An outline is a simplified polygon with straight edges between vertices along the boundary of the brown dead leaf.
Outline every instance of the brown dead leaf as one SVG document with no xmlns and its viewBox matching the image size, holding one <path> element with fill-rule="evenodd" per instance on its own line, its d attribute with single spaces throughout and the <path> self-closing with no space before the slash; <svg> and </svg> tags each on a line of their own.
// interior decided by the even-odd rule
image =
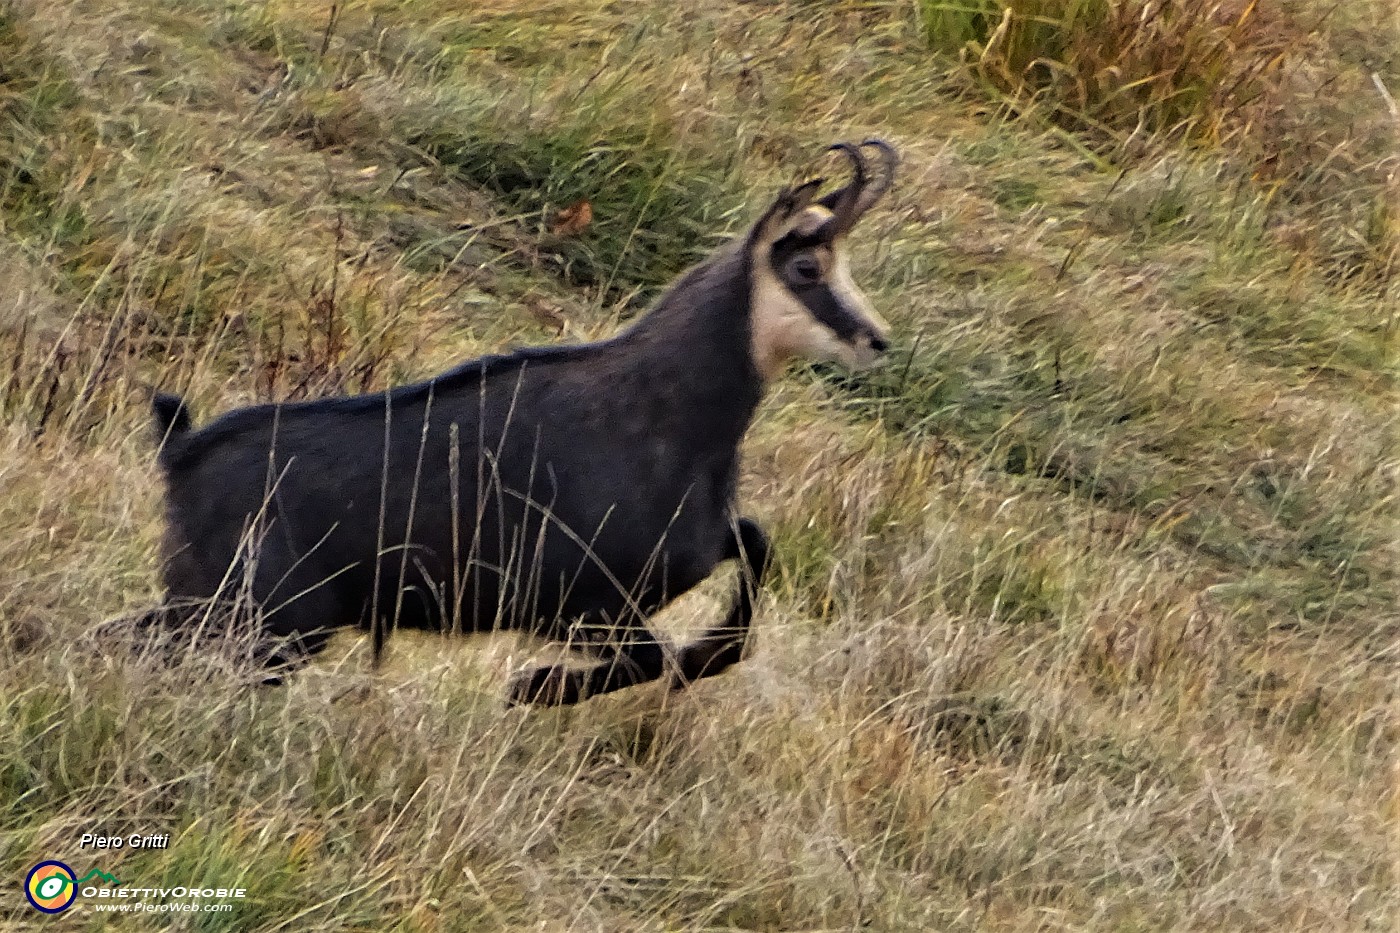
<svg viewBox="0 0 1400 933">
<path fill-rule="evenodd" d="M 588 200 L 584 199 L 559 211 L 552 223 L 550 229 L 555 236 L 577 236 L 591 224 L 593 217 L 591 204 Z"/>
</svg>

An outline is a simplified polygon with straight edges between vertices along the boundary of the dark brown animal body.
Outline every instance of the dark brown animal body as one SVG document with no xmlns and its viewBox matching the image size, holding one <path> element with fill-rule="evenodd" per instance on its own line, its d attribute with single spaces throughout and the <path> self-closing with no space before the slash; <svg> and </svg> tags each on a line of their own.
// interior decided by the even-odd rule
<svg viewBox="0 0 1400 933">
<path fill-rule="evenodd" d="M 238 409 L 195 431 L 179 398 L 159 395 L 155 404 L 167 490 L 166 605 L 157 615 L 176 631 L 204 606 L 239 603 L 254 610 L 267 640 L 266 661 L 283 666 L 317 652 L 336 628 L 354 624 L 374 630 L 376 658 L 386 632 L 397 626 L 446 631 L 525 630 L 566 642 L 582 631 L 602 662 L 586 670 L 547 665 L 521 675 L 511 689 L 515 701 L 566 703 L 669 675 L 678 684 L 716 673 L 741 659 L 769 548 L 766 534 L 736 509 L 739 449 L 776 361 L 798 354 L 814 338 L 790 322 L 796 308 L 844 353 L 876 355 L 885 345 L 883 325 L 845 279 L 826 281 L 819 266 L 844 270 L 829 251 L 873 199 L 860 148 L 844 147 L 858 171 L 853 183 L 817 203 L 814 183 L 783 194 L 749 233 L 682 276 L 641 320 L 614 338 L 591 344 L 533 349 L 471 361 L 427 381 L 376 394 Z M 672 652 L 651 633 L 645 619 L 730 559 L 742 562 L 738 593 L 724 623 Z"/>
</svg>

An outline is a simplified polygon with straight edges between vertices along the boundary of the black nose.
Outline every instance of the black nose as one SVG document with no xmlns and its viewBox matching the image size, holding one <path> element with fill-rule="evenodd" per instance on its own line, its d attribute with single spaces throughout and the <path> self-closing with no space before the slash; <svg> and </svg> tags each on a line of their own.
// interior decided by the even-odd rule
<svg viewBox="0 0 1400 933">
<path fill-rule="evenodd" d="M 888 348 L 889 344 L 885 338 L 878 335 L 872 335 L 870 339 L 870 345 L 873 351 L 883 354 Z"/>
</svg>

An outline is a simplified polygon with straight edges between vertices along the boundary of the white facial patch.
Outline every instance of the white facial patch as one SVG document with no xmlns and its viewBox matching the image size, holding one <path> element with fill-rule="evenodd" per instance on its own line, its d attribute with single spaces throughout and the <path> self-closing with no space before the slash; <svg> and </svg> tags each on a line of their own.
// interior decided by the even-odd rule
<svg viewBox="0 0 1400 933">
<path fill-rule="evenodd" d="M 754 263 L 754 280 L 751 297 L 752 354 L 756 367 L 765 379 L 776 378 L 790 359 L 800 357 L 811 360 L 833 360 L 848 365 L 859 365 L 854 356 L 856 348 L 840 340 L 834 331 L 816 319 L 806 307 L 779 279 L 765 258 Z"/>
<path fill-rule="evenodd" d="M 842 244 L 838 241 L 833 247 L 834 262 L 828 276 L 830 287 L 842 304 L 855 312 L 866 320 L 878 337 L 888 339 L 889 325 L 878 313 L 864 294 L 855 283 L 850 274 L 848 258 Z"/>
<path fill-rule="evenodd" d="M 872 344 L 872 335 L 884 340 L 889 327 L 852 280 L 845 254 L 839 242 L 819 248 L 824 272 L 823 279 L 846 311 L 861 320 L 865 325 L 851 342 L 844 341 L 829 327 L 816 318 L 774 271 L 768 255 L 772 244 L 789 230 L 809 236 L 833 215 L 826 208 L 816 205 L 804 209 L 771 242 L 761 243 L 754 258 L 751 303 L 752 354 L 756 367 L 765 379 L 776 378 L 790 359 L 798 357 L 812 361 L 833 361 L 852 369 L 859 369 L 874 362 L 880 355 Z"/>
</svg>

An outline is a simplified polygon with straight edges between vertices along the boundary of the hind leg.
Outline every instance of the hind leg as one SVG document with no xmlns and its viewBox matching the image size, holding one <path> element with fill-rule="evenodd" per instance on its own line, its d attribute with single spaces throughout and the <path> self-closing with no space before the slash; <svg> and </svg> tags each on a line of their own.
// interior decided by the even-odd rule
<svg viewBox="0 0 1400 933">
<path fill-rule="evenodd" d="M 332 584 L 324 580 L 310 581 L 309 573 L 301 581 L 296 574 L 277 587 L 270 598 L 258 600 L 260 624 L 254 654 L 255 659 L 272 672 L 265 683 L 281 684 L 281 675 L 301 667 L 326 648 L 335 630 L 357 621 L 347 613 L 342 599 Z M 278 601 L 278 594 L 295 594 Z"/>
<path fill-rule="evenodd" d="M 138 629 L 160 633 L 154 636 L 166 642 L 167 654 L 174 655 L 173 650 L 222 652 L 276 672 L 263 681 L 268 684 L 281 684 L 281 674 L 303 665 L 326 647 L 336 626 L 332 621 L 342 618 L 339 596 L 328 586 L 307 587 L 292 598 L 277 599 L 278 595 L 292 590 L 284 585 L 271 592 L 271 598 L 257 599 L 256 585 L 243 593 L 198 600 L 171 595 L 163 606 L 148 613 L 137 624 Z"/>
<path fill-rule="evenodd" d="M 263 640 L 254 612 L 247 606 L 230 601 L 175 599 L 139 614 L 108 620 L 90 631 L 89 636 L 99 644 L 167 665 L 176 665 L 183 662 L 219 659 L 241 666 L 285 663 L 286 656 L 270 661 L 277 650 Z"/>
<path fill-rule="evenodd" d="M 254 534 L 246 534 L 225 552 L 217 541 L 203 548 L 170 533 L 164 545 L 166 555 L 163 573 L 168 595 L 163 606 L 147 614 L 140 624 L 146 630 L 159 629 L 173 642 L 198 651 L 216 642 L 223 651 L 231 649 L 244 658 L 268 668 L 282 670 L 298 667 L 325 648 L 334 629 L 357 621 L 348 615 L 340 592 L 344 582 L 337 572 L 326 572 L 314 554 L 297 551 L 285 530 L 270 520 Z"/>
<path fill-rule="evenodd" d="M 162 604 L 142 612 L 108 619 L 89 629 L 86 635 L 94 644 L 159 658 L 167 662 L 174 662 L 181 651 L 194 650 L 200 643 L 203 630 L 199 618 L 206 613 L 217 610 L 206 600 L 177 600 L 167 599 Z"/>
</svg>

